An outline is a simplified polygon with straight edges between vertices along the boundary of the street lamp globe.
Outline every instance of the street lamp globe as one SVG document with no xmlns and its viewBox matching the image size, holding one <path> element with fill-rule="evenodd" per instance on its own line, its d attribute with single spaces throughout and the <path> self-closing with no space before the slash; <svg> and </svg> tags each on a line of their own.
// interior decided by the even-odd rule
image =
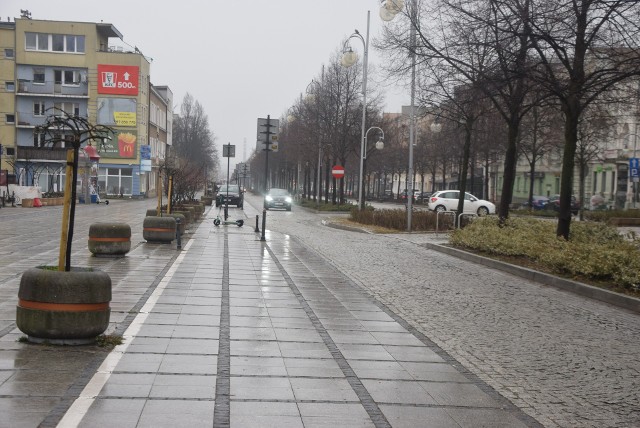
<svg viewBox="0 0 640 428">
<path fill-rule="evenodd" d="M 432 122 L 430 126 L 431 131 L 434 133 L 438 133 L 440 132 L 442 128 L 442 124 L 437 122 Z"/>
<path fill-rule="evenodd" d="M 380 9 L 379 13 L 380 17 L 382 20 L 387 22 L 393 20 L 396 14 L 391 11 L 386 7 L 383 4 Z"/>
<path fill-rule="evenodd" d="M 381 150 L 384 149 L 384 142 L 382 138 L 376 142 L 375 147 L 377 150 Z"/>
<path fill-rule="evenodd" d="M 347 68 L 352 66 L 357 62 L 358 56 L 357 58 L 357 53 L 355 52 L 349 47 L 346 51 L 343 52 L 343 57 L 342 55 L 341 62 L 342 66 L 347 67 Z"/>
</svg>

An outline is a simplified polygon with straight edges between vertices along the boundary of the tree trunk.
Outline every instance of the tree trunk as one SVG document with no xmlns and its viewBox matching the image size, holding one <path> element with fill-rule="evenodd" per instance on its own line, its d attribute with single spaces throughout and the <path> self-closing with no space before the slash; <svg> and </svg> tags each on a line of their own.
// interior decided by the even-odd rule
<svg viewBox="0 0 640 428">
<path fill-rule="evenodd" d="M 567 102 L 564 107 L 565 119 L 565 143 L 563 155 L 563 163 L 561 175 L 560 206 L 556 235 L 568 241 L 569 237 L 571 220 L 571 201 L 576 150 L 578 135 L 579 107 L 578 108 L 579 101 L 574 97 Z"/>
<path fill-rule="evenodd" d="M 459 178 L 459 197 L 457 209 L 457 215 L 463 214 L 464 210 L 464 205 L 466 188 L 467 180 L 468 168 L 470 156 L 471 137 L 472 125 L 472 121 L 467 120 L 465 131 L 465 139 L 464 143 L 462 165 L 461 172 Z"/>
<path fill-rule="evenodd" d="M 502 192 L 499 208 L 499 217 L 501 222 L 504 222 L 508 217 L 513 195 L 513 184 L 515 180 L 515 174 L 517 158 L 517 150 L 518 124 L 517 119 L 513 119 L 509 122 L 508 133 L 508 144 L 505 156 Z"/>
</svg>

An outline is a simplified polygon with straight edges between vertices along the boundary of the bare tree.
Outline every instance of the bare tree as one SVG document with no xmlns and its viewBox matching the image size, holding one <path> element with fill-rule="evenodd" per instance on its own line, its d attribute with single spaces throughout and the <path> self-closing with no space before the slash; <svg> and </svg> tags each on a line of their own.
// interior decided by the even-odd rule
<svg viewBox="0 0 640 428">
<path fill-rule="evenodd" d="M 533 75 L 539 83 L 557 98 L 564 116 L 564 149 L 561 182 L 559 219 L 556 234 L 569 239 L 571 217 L 571 202 L 574 168 L 579 138 L 579 130 L 581 118 L 588 107 L 604 94 L 630 78 L 640 74 L 640 4 L 625 0 L 565 0 L 561 1 L 531 0 L 535 5 L 531 12 L 523 16 L 523 20 L 531 30 L 531 39 L 541 64 Z"/>
<path fill-rule="evenodd" d="M 519 143 L 519 150 L 521 154 L 526 160 L 529 165 L 529 177 L 528 208 L 533 209 L 532 205 L 537 163 L 554 150 L 558 150 L 562 139 L 558 132 L 560 119 L 558 110 L 555 106 L 547 104 L 547 105 L 534 106 L 529 113 L 524 119 L 521 128 L 521 137 Z"/>
<path fill-rule="evenodd" d="M 174 123 L 173 136 L 174 147 L 177 156 L 181 159 L 187 161 L 186 165 L 198 171 L 204 176 L 216 176 L 219 169 L 219 154 L 215 147 L 215 137 L 209 126 L 209 121 L 202 105 L 187 93 L 184 97 L 182 102 L 180 115 Z"/>
</svg>

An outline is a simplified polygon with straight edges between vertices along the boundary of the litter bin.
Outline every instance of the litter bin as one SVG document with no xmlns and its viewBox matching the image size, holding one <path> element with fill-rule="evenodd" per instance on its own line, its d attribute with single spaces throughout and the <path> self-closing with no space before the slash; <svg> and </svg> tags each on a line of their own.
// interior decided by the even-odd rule
<svg viewBox="0 0 640 428">
<path fill-rule="evenodd" d="M 98 195 L 96 194 L 91 194 L 90 197 L 90 202 L 93 203 L 98 203 Z"/>
</svg>

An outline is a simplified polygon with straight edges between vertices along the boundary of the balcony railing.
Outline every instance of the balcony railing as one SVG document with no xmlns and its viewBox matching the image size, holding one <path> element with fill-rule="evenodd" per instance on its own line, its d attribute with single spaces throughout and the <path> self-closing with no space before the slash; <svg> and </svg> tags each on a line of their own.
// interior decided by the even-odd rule
<svg viewBox="0 0 640 428">
<path fill-rule="evenodd" d="M 66 157 L 67 149 L 65 148 L 34 147 L 22 146 L 17 146 L 17 159 L 22 160 L 32 160 L 30 161 L 42 160 L 65 161 Z"/>
<path fill-rule="evenodd" d="M 35 83 L 31 81 L 19 79 L 17 90 L 18 94 L 27 95 L 33 94 L 36 95 L 45 95 L 69 97 L 88 97 L 88 86 L 86 82 L 81 82 L 77 84 L 69 85 L 48 81 L 41 83 Z"/>
</svg>

